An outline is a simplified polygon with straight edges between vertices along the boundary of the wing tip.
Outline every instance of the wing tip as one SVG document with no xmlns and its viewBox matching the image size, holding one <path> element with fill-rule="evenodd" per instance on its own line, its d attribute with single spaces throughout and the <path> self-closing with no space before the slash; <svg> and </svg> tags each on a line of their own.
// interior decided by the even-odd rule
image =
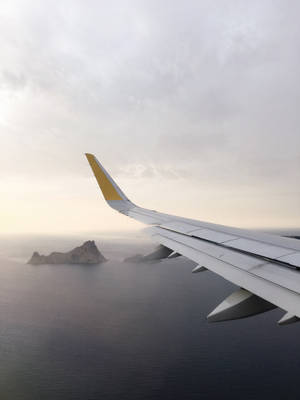
<svg viewBox="0 0 300 400">
<path fill-rule="evenodd" d="M 120 189 L 94 155 L 90 153 L 85 153 L 85 155 L 97 181 L 100 188 L 106 201 L 119 200 L 124 200 L 124 196 Z"/>
<path fill-rule="evenodd" d="M 94 154 L 90 153 L 84 153 L 84 154 L 88 160 L 90 158 L 95 158 Z"/>
</svg>

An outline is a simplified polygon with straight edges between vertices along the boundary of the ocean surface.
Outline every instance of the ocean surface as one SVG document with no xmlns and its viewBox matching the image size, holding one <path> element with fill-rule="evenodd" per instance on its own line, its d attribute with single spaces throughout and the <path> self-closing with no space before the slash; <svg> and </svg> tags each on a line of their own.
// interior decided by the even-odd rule
<svg viewBox="0 0 300 400">
<path fill-rule="evenodd" d="M 278 328 L 277 321 L 284 313 L 278 309 L 251 318 L 229 322 L 208 324 L 205 316 L 234 290 L 234 286 L 211 272 L 192 274 L 193 263 L 181 257 L 153 264 L 135 264 L 122 262 L 123 258 L 138 253 L 148 253 L 154 246 L 140 238 L 93 236 L 83 237 L 0 237 L 0 400 L 43 400 L 110 399 L 114 400 L 189 399 L 299 399 L 300 347 L 300 323 Z M 32 266 L 25 264 L 35 249 L 45 254 L 55 250 L 67 251 L 89 239 L 95 239 L 99 249 L 110 261 L 98 266 L 63 265 L 57 266 Z"/>
</svg>

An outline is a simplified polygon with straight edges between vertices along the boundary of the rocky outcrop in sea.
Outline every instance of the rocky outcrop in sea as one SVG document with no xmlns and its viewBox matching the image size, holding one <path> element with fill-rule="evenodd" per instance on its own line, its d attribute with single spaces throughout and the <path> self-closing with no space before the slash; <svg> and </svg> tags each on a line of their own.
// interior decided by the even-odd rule
<svg viewBox="0 0 300 400">
<path fill-rule="evenodd" d="M 123 260 L 124 262 L 141 263 L 152 262 L 156 262 L 169 257 L 173 252 L 174 251 L 162 245 L 159 245 L 152 253 L 145 255 L 138 254 L 128 257 Z"/>
<path fill-rule="evenodd" d="M 85 241 L 82 246 L 77 247 L 70 251 L 65 253 L 59 252 L 52 252 L 49 256 L 41 255 L 37 252 L 34 252 L 31 258 L 28 262 L 28 264 L 36 265 L 49 264 L 86 264 L 90 265 L 97 264 L 107 261 L 106 259 L 98 249 L 94 241 Z"/>
</svg>

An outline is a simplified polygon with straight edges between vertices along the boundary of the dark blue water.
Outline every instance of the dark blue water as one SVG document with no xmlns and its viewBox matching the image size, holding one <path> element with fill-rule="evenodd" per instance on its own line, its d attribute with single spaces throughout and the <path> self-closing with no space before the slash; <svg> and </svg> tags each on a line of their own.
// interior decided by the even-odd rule
<svg viewBox="0 0 300 400">
<path fill-rule="evenodd" d="M 295 399 L 299 398 L 298 377 L 300 370 L 300 324 L 283 327 L 277 327 L 276 322 L 284 312 L 277 310 L 248 319 L 224 323 L 208 324 L 205 317 L 220 301 L 234 290 L 234 286 L 209 272 L 191 275 L 192 263 L 181 258 L 155 264 L 130 264 L 121 262 L 120 258 L 139 251 L 140 245 L 112 240 L 98 246 L 112 260 L 99 266 L 25 266 L 22 260 L 2 258 L 0 265 L 0 399 L 40 399 L 71 400 L 84 399 L 227 399 Z M 17 256 L 40 248 L 28 242 L 26 249 L 10 246 L 9 255 Z M 77 240 L 71 238 L 63 243 L 48 240 L 45 247 L 60 243 L 61 248 L 80 244 Z"/>
</svg>

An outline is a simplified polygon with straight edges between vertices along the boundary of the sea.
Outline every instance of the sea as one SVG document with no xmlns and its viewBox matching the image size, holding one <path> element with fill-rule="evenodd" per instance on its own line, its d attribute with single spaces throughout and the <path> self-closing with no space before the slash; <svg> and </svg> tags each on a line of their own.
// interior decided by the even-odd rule
<svg viewBox="0 0 300 400">
<path fill-rule="evenodd" d="M 182 257 L 154 263 L 130 263 L 122 260 L 137 253 L 146 254 L 154 250 L 154 245 L 139 234 L 117 234 L 94 233 L 87 235 L 51 236 L 42 235 L 0 236 L 0 400 L 140 400 L 251 399 L 299 399 L 300 349 L 300 323 L 282 327 L 276 325 L 284 311 L 277 309 L 246 319 L 208 324 L 206 317 L 222 300 L 235 290 L 235 286 L 209 271 L 193 274 L 194 263 Z M 97 266 L 75 265 L 49 265 L 33 266 L 26 263 L 34 250 L 47 255 L 52 251 L 68 251 L 86 240 L 94 240 L 108 261 Z"/>
</svg>

